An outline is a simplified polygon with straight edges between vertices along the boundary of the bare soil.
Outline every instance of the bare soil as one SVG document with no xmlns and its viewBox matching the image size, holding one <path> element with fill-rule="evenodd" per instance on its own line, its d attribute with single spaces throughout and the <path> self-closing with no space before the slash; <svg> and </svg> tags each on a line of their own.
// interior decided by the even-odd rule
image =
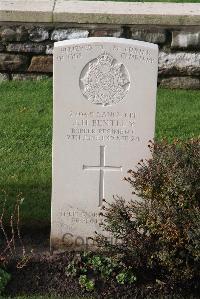
<svg viewBox="0 0 200 299">
<path fill-rule="evenodd" d="M 66 270 L 68 263 L 73 259 L 75 252 L 56 253 L 51 255 L 49 251 L 49 229 L 43 231 L 31 233 L 31 239 L 28 233 L 23 236 L 24 243 L 28 254 L 33 249 L 33 253 L 24 267 L 20 268 L 16 267 L 16 259 L 11 259 L 7 266 L 7 270 L 11 275 L 12 277 L 6 289 L 6 296 L 13 296 L 48 295 L 53 295 L 60 296 L 64 298 L 70 297 L 87 298 L 130 298 L 141 299 L 145 298 L 152 299 L 163 298 L 170 299 L 184 299 L 200 299 L 200 289 L 195 291 L 189 286 L 177 286 L 171 285 L 166 282 L 159 282 L 155 280 L 155 278 L 144 273 L 144 281 L 139 280 L 136 284 L 130 285 L 119 285 L 114 282 L 108 282 L 103 285 L 97 285 L 96 290 L 90 293 L 81 288 L 77 279 L 68 277 Z M 21 248 L 19 245 L 17 250 L 20 255 Z"/>
</svg>

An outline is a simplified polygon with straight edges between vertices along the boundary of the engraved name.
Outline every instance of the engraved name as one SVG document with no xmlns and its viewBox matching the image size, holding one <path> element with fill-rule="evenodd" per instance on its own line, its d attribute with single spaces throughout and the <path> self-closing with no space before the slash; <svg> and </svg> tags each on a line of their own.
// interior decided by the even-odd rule
<svg viewBox="0 0 200 299">
<path fill-rule="evenodd" d="M 111 112 L 107 111 L 97 112 L 91 112 L 71 111 L 67 114 L 71 120 L 71 126 L 68 128 L 66 137 L 67 141 L 108 141 L 112 142 L 116 141 L 125 142 L 140 142 L 140 137 L 137 135 L 135 130 L 137 117 L 135 112 Z"/>
</svg>

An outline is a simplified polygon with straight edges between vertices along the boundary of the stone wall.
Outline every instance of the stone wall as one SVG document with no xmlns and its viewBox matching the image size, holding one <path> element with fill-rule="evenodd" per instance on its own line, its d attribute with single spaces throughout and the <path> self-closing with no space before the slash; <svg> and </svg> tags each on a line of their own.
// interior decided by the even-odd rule
<svg viewBox="0 0 200 299">
<path fill-rule="evenodd" d="M 118 24 L 109 24 L 106 18 L 105 24 L 99 23 L 98 20 L 92 24 L 92 20 L 87 24 L 82 23 L 77 20 L 73 23 L 65 22 L 23 22 L 15 21 L 10 22 L 9 17 L 7 22 L 0 22 L 0 81 L 5 80 L 10 80 L 41 79 L 52 75 L 52 61 L 53 43 L 59 41 L 67 39 L 105 36 L 141 40 L 158 44 L 160 49 L 159 60 L 159 73 L 158 84 L 163 87 L 193 89 L 200 89 L 200 25 L 181 25 L 177 22 L 171 25 L 162 24 L 159 20 L 155 25 L 138 24 L 137 22 L 128 22 L 137 24 L 123 24 L 120 19 Z"/>
</svg>

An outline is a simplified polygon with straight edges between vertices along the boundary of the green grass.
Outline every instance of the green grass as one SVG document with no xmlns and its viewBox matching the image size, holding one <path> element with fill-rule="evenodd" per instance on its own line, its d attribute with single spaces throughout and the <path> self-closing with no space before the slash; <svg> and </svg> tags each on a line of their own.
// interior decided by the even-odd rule
<svg viewBox="0 0 200 299">
<path fill-rule="evenodd" d="M 50 81 L 44 81 L 40 83 L 32 82 L 17 83 L 17 82 L 0 85 L 0 137 L 1 141 L 0 148 L 0 180 L 1 188 L 7 192 L 8 198 L 14 200 L 19 192 L 23 193 L 24 201 L 21 209 L 23 216 L 23 221 L 32 227 L 34 224 L 43 226 L 49 221 L 50 213 L 51 181 L 51 149 L 52 127 L 52 87 Z"/>
<path fill-rule="evenodd" d="M 51 80 L 37 82 L 14 82 L 4 83 L 0 85 L 0 137 L 1 141 L 0 146 L 0 190 L 6 190 L 8 200 L 7 204 L 10 211 L 12 208 L 12 204 L 15 200 L 17 195 L 21 192 L 24 199 L 21 209 L 23 223 L 27 226 L 38 226 L 42 227 L 49 225 L 50 219 L 51 178 L 51 151 L 52 129 L 52 84 Z M 161 89 L 158 92 L 156 124 L 156 139 L 166 138 L 170 141 L 174 138 L 186 139 L 200 134 L 200 91 L 173 91 Z M 5 194 L 1 191 L 1 201 Z"/>
<path fill-rule="evenodd" d="M 175 138 L 186 139 L 194 137 L 200 136 L 200 91 L 171 90 L 159 89 L 158 92 L 157 106 L 156 125 L 156 139 L 159 140 L 163 138 L 167 138 L 170 142 Z"/>
</svg>

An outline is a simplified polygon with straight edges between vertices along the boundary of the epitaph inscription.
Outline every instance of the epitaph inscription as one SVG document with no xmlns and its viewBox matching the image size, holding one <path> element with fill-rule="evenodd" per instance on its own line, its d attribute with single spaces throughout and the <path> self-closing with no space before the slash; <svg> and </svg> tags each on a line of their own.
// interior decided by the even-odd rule
<svg viewBox="0 0 200 299">
<path fill-rule="evenodd" d="M 55 43 L 54 52 L 54 102 L 53 125 L 53 163 L 51 244 L 53 249 L 59 249 L 63 248 L 70 249 L 96 245 L 91 241 L 95 231 L 105 234 L 100 224 L 102 220 L 101 210 L 103 198 L 110 203 L 117 194 L 127 200 L 138 199 L 131 191 L 129 185 L 125 183 L 123 179 L 130 168 L 134 169 L 140 159 L 149 158 L 148 143 L 154 136 L 158 54 L 158 49 L 156 45 L 137 41 L 115 38 L 88 38 L 86 39 L 64 41 Z M 115 241 L 112 236 L 106 234 L 106 236 L 111 243 Z"/>
</svg>

